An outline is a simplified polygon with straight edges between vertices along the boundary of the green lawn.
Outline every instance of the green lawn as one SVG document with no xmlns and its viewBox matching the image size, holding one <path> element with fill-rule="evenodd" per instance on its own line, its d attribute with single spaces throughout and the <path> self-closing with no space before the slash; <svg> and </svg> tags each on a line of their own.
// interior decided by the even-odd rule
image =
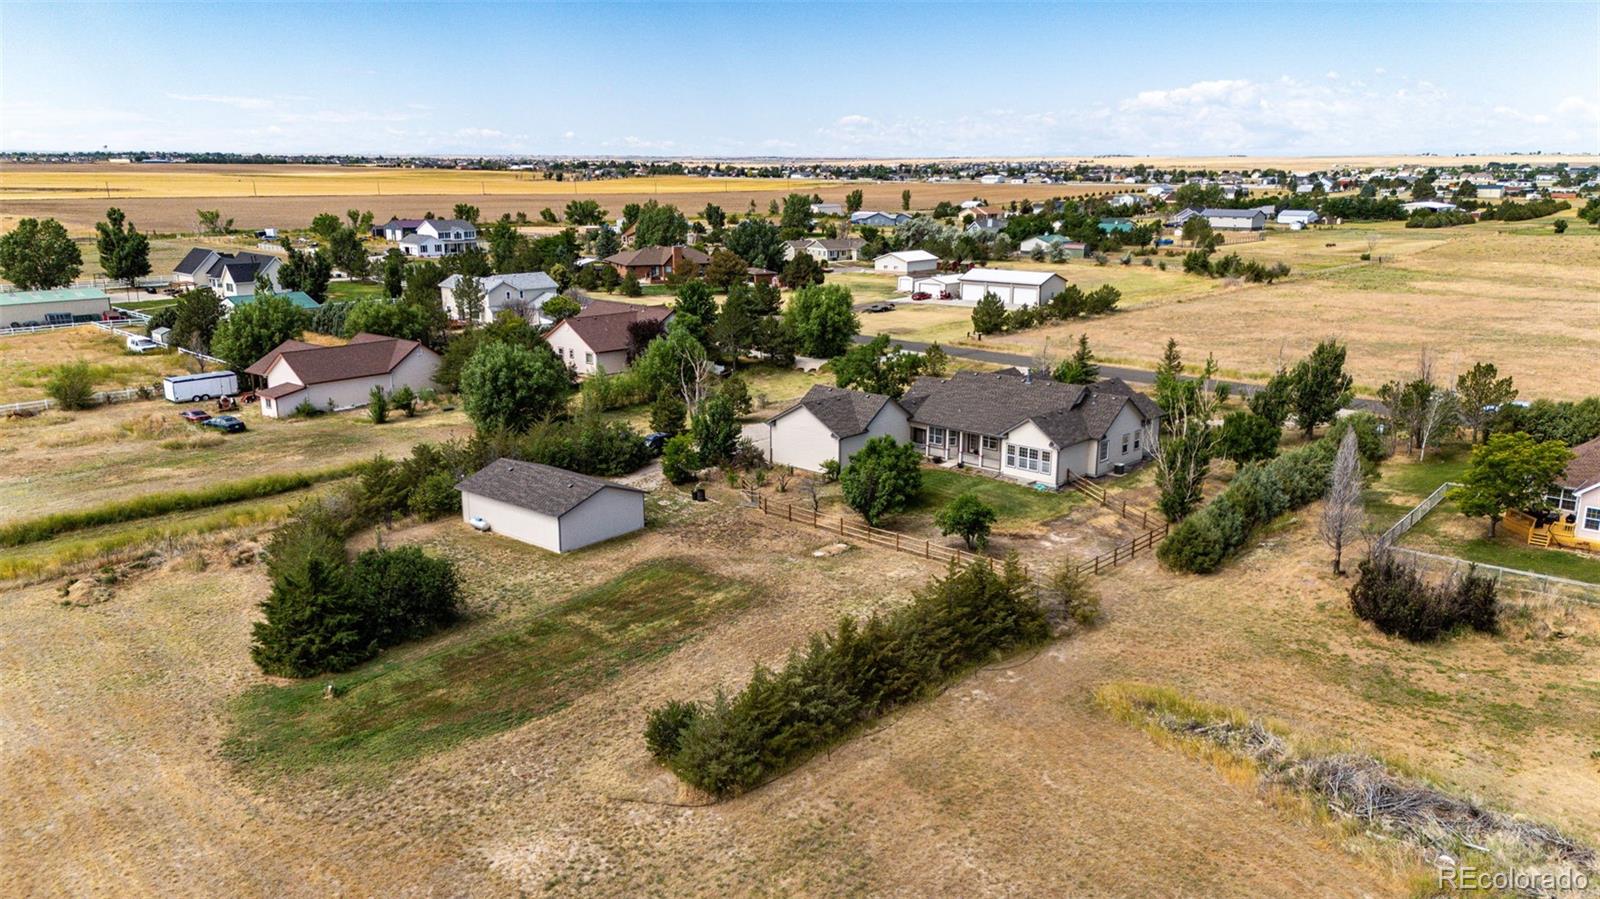
<svg viewBox="0 0 1600 899">
<path fill-rule="evenodd" d="M 1399 519 L 1443 483 L 1462 481 L 1470 458 L 1470 448 L 1458 444 L 1430 450 L 1426 462 L 1418 463 L 1405 455 L 1403 450 L 1381 466 L 1379 478 L 1369 484 L 1364 496 L 1366 511 L 1376 525 L 1386 527 Z"/>
<path fill-rule="evenodd" d="M 235 731 L 227 742 L 228 755 L 264 773 L 316 772 L 354 779 L 471 739 L 503 731 L 557 710 L 633 665 L 669 653 L 700 631 L 713 616 L 747 604 L 758 594 L 752 587 L 716 576 L 687 560 L 653 560 L 530 616 L 486 626 L 457 640 L 447 637 L 436 646 L 397 651 L 349 673 L 315 678 L 292 686 L 260 686 L 241 697 L 235 708 Z M 339 697 L 332 702 L 323 698 L 324 688 L 331 683 Z"/>
<path fill-rule="evenodd" d="M 380 283 L 360 281 L 337 281 L 329 283 L 326 296 L 326 302 L 356 301 L 371 298 L 381 298 L 385 296 L 384 286 Z"/>
<path fill-rule="evenodd" d="M 909 509 L 897 518 L 931 516 L 961 494 L 971 492 L 997 512 L 996 529 L 1003 530 L 1017 526 L 1029 526 L 1064 515 L 1070 507 L 1081 501 L 1082 496 L 1075 492 L 1058 493 L 1037 491 L 1013 482 L 947 469 L 923 468 L 923 488 Z M 898 527 L 895 521 L 886 524 L 891 528 Z"/>
</svg>

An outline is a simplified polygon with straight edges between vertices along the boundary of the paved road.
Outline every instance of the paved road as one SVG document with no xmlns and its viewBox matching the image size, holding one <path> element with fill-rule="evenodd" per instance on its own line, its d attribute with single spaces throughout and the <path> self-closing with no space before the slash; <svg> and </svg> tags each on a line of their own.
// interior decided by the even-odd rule
<svg viewBox="0 0 1600 899">
<path fill-rule="evenodd" d="M 1029 367 L 1032 362 L 1030 356 L 997 350 L 980 349 L 964 346 L 941 346 L 948 355 L 1003 366 Z M 1148 370 L 1101 364 L 1100 369 L 1102 376 L 1119 378 L 1129 383 L 1154 384 L 1155 372 Z M 1227 384 L 1234 395 L 1249 396 L 1261 389 L 1261 385 L 1237 381 L 1212 379 L 1208 384 L 1213 387 L 1219 383 Z M 1349 405 L 1353 408 L 1369 411 L 1378 411 L 1382 407 L 1372 399 L 1357 398 Z M 909 350 L 921 352 L 926 350 L 929 344 L 923 342 L 895 339 L 894 342 Z M 864 335 L 857 335 L 854 339 L 856 343 L 867 343 L 874 338 Z"/>
</svg>

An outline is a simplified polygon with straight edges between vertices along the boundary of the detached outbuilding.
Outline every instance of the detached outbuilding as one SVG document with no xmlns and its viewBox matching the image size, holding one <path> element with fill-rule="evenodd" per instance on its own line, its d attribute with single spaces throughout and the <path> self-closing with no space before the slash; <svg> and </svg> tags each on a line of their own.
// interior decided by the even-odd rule
<svg viewBox="0 0 1600 899">
<path fill-rule="evenodd" d="M 557 553 L 569 552 L 644 528 L 644 490 L 542 464 L 500 458 L 459 483 L 464 521 L 481 530 L 496 533 Z"/>
<path fill-rule="evenodd" d="M 824 461 L 833 460 L 843 467 L 872 437 L 889 436 L 901 443 L 909 441 L 910 432 L 907 413 L 896 401 L 887 396 L 817 384 L 813 386 L 801 400 L 768 420 L 770 461 L 812 471 L 820 471 Z"/>
</svg>

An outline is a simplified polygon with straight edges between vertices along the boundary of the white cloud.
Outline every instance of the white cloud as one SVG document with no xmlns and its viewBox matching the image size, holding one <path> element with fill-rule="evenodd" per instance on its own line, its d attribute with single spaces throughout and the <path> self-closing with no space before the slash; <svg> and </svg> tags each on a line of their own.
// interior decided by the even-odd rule
<svg viewBox="0 0 1600 899">
<path fill-rule="evenodd" d="M 186 102 L 219 104 L 231 106 L 243 110 L 256 110 L 273 108 L 279 104 L 275 99 L 262 97 L 211 95 L 204 94 L 194 95 L 167 93 L 166 98 Z"/>
</svg>

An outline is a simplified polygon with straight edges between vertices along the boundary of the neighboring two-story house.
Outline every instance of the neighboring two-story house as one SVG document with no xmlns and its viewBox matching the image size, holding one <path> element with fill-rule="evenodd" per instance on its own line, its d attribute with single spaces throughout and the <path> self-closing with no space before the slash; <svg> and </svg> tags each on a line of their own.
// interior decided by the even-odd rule
<svg viewBox="0 0 1600 899">
<path fill-rule="evenodd" d="M 280 289 L 278 274 L 282 260 L 274 255 L 244 251 L 228 253 L 206 248 L 197 247 L 191 249 L 174 269 L 171 279 L 173 284 L 210 288 L 222 297 L 245 296 L 254 294 L 257 277 L 266 277 L 275 291 Z"/>
<path fill-rule="evenodd" d="M 478 316 L 480 322 L 488 324 L 503 310 L 512 309 L 533 324 L 547 324 L 542 315 L 543 304 L 549 299 L 559 294 L 559 284 L 542 271 L 484 276 L 478 280 L 483 296 L 483 303 Z M 451 320 L 464 320 L 464 314 L 457 306 L 455 293 L 463 278 L 459 273 L 446 277 L 440 284 L 441 303 Z"/>
<path fill-rule="evenodd" d="M 406 235 L 398 240 L 399 247 L 406 255 L 427 258 L 434 258 L 458 254 L 477 247 L 477 233 L 475 225 L 468 221 L 452 219 L 423 219 L 417 226 L 414 232 Z"/>
<path fill-rule="evenodd" d="M 546 334 L 546 340 L 559 357 L 579 375 L 591 375 L 601 370 L 614 374 L 627 369 L 632 361 L 636 322 L 652 325 L 656 331 L 664 330 L 671 321 L 673 311 L 667 306 L 622 303 L 594 300 L 578 315 L 563 320 Z"/>
</svg>

